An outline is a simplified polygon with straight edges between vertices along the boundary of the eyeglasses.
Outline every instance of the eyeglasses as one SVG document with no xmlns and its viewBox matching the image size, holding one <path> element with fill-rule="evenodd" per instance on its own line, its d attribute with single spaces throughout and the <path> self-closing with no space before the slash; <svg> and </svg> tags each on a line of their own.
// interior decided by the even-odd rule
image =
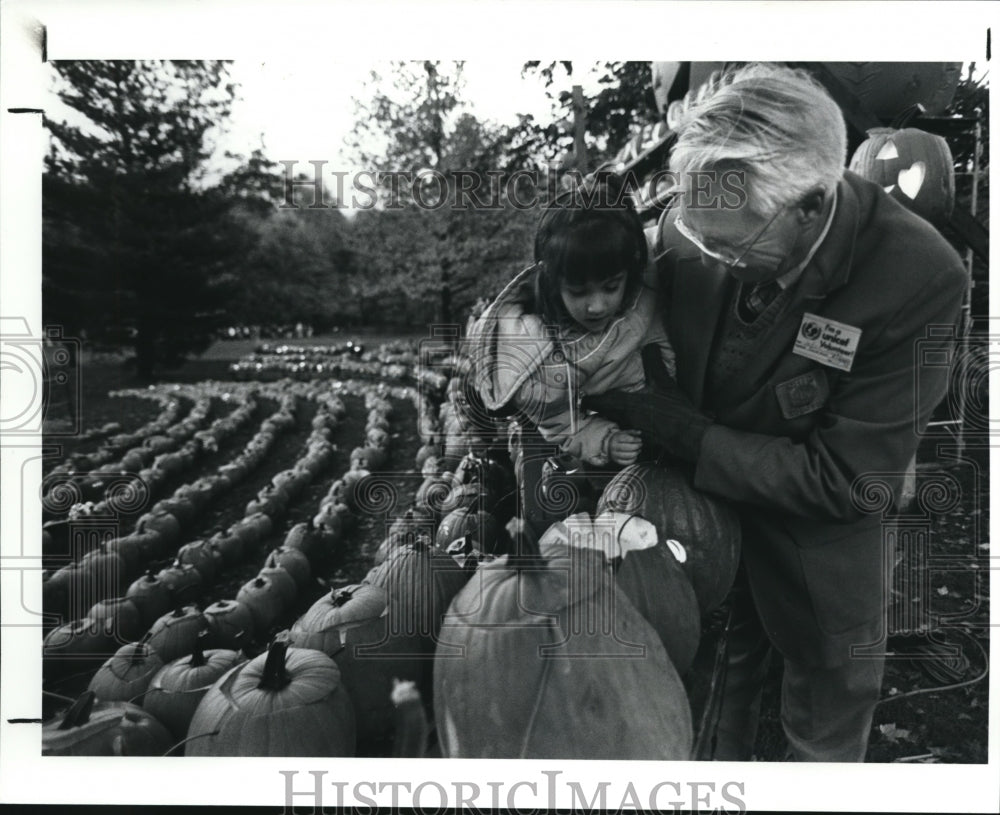
<svg viewBox="0 0 1000 815">
<path fill-rule="evenodd" d="M 750 241 L 735 257 L 731 254 L 725 254 L 709 248 L 704 242 L 683 220 L 679 211 L 674 223 L 679 233 L 697 247 L 700 251 L 722 263 L 729 268 L 746 268 L 745 258 L 776 219 L 790 205 L 785 205 L 776 211 Z"/>
</svg>

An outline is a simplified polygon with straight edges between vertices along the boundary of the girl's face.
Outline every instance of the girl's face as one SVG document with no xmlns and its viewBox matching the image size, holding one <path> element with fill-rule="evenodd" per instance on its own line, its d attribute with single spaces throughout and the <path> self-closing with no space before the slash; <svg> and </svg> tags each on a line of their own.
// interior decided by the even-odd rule
<svg viewBox="0 0 1000 815">
<path fill-rule="evenodd" d="M 573 319 L 588 332 L 599 332 L 604 330 L 621 307 L 626 285 L 626 275 L 624 271 L 602 281 L 590 281 L 583 283 L 563 283 L 560 288 L 562 301 L 567 311 Z"/>
</svg>

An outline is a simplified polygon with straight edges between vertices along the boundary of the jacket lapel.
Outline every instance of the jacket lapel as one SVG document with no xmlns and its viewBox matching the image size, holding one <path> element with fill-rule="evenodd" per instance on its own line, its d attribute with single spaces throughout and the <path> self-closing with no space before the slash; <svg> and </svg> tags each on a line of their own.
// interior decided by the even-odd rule
<svg viewBox="0 0 1000 815">
<path fill-rule="evenodd" d="M 701 405 L 708 361 L 719 319 L 728 301 L 728 275 L 724 272 L 704 267 L 696 257 L 676 261 L 672 286 L 670 322 L 669 326 L 671 341 L 676 350 L 678 383 L 696 405 Z"/>
</svg>

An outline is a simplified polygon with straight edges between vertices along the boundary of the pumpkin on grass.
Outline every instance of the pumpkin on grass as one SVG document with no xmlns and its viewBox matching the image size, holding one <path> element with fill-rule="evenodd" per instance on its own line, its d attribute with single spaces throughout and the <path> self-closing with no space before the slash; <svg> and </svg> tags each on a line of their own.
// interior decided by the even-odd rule
<svg viewBox="0 0 1000 815">
<path fill-rule="evenodd" d="M 438 547 L 446 550 L 451 543 L 462 538 L 470 538 L 476 543 L 479 550 L 492 554 L 505 554 L 501 532 L 501 527 L 496 516 L 485 508 L 486 497 L 481 493 L 470 502 L 448 513 L 442 520 L 437 530 L 435 540 Z"/>
<path fill-rule="evenodd" d="M 259 641 L 266 642 L 269 630 L 285 607 L 285 593 L 288 589 L 288 583 L 281 587 L 269 576 L 259 574 L 239 589 L 236 600 L 246 606 L 250 611 L 254 624 L 254 631 Z M 294 591 L 294 581 L 285 573 L 287 578 Z"/>
<path fill-rule="evenodd" d="M 545 558 L 502 558 L 480 566 L 455 598 L 441 629 L 439 655 L 434 667 L 434 708 L 438 736 L 445 756 L 460 758 L 594 759 L 688 760 L 692 744 L 691 714 L 685 690 L 656 633 L 620 592 L 615 593 L 603 554 L 588 549 L 569 549 L 564 556 Z"/>
<path fill-rule="evenodd" d="M 182 564 L 176 559 L 172 565 L 161 569 L 156 575 L 170 592 L 171 600 L 174 604 L 188 603 L 196 599 L 201 593 L 205 585 L 205 581 L 201 573 L 193 566 L 189 564 Z"/>
<path fill-rule="evenodd" d="M 320 650 L 333 658 L 341 673 L 341 681 L 354 707 L 357 726 L 358 755 L 366 756 L 384 755 L 393 730 L 392 688 L 395 678 L 422 682 L 428 671 L 430 658 L 411 638 L 391 635 L 387 613 L 388 594 L 384 588 L 369 584 L 355 584 L 334 590 L 318 600 L 294 623 L 290 633 L 291 643 L 297 647 Z"/>
<path fill-rule="evenodd" d="M 340 672 L 331 658 L 313 649 L 289 648 L 287 638 L 277 637 L 266 654 L 232 668 L 219 679 L 201 700 L 189 725 L 185 756 L 247 756 L 326 757 L 353 755 L 355 747 L 354 711 L 340 680 Z"/>
<path fill-rule="evenodd" d="M 171 610 L 172 602 L 171 593 L 169 588 L 150 568 L 144 576 L 137 579 L 128 588 L 125 595 L 135 605 L 139 612 L 142 625 L 147 628 L 157 619 Z"/>
<path fill-rule="evenodd" d="M 141 641 L 124 645 L 110 658 L 101 667 L 90 680 L 88 690 L 95 692 L 101 701 L 123 701 L 141 704 L 141 700 L 151 680 L 164 664 L 160 656 L 148 645 L 149 633 Z"/>
<path fill-rule="evenodd" d="M 106 621 L 100 622 L 84 617 L 58 627 L 50 631 L 45 637 L 43 643 L 43 669 L 45 676 L 83 670 L 98 665 L 115 652 L 118 645 L 113 635 L 113 629 Z"/>
<path fill-rule="evenodd" d="M 682 567 L 692 583 L 702 616 L 721 604 L 732 587 L 739 562 L 741 537 L 740 522 L 734 510 L 725 502 L 695 489 L 689 477 L 675 469 L 662 466 L 640 464 L 628 466 L 619 472 L 606 487 L 598 504 L 598 515 L 608 511 L 640 516 L 655 525 L 660 540 L 677 540 L 687 555 Z"/>
<path fill-rule="evenodd" d="M 160 668 L 152 677 L 142 703 L 143 708 L 153 715 L 168 728 L 176 739 L 183 739 L 186 735 L 192 718 L 201 700 L 216 681 L 231 668 L 243 661 L 243 656 L 237 651 L 225 649 L 203 650 L 204 634 L 196 643 L 192 654 L 174 661 Z"/>
<path fill-rule="evenodd" d="M 158 618 L 149 630 L 148 645 L 154 649 L 166 664 L 191 652 L 200 632 L 205 629 L 206 623 L 202 614 L 194 605 L 177 608 L 173 611 Z"/>
<path fill-rule="evenodd" d="M 451 600 L 466 582 L 468 575 L 447 553 L 432 544 L 429 538 L 422 537 L 413 543 L 405 544 L 392 550 L 385 561 L 369 571 L 363 582 L 384 588 L 388 595 L 390 630 L 394 634 L 416 637 L 424 643 L 418 650 L 427 650 L 433 654 L 435 638 Z"/>
<path fill-rule="evenodd" d="M 255 625 L 251 611 L 241 601 L 221 599 L 206 607 L 202 614 L 206 623 L 211 645 L 216 648 L 237 650 L 254 635 Z"/>
<path fill-rule="evenodd" d="M 290 547 L 282 546 L 271 551 L 266 560 L 264 566 L 270 568 L 280 568 L 284 570 L 293 578 L 298 590 L 302 590 L 310 584 L 312 571 L 308 557 L 301 551 Z"/>
<path fill-rule="evenodd" d="M 102 600 L 92 606 L 86 616 L 109 629 L 116 641 L 120 643 L 129 643 L 139 638 L 147 627 L 143 625 L 139 608 L 128 597 L 116 597 Z"/>
<path fill-rule="evenodd" d="M 42 755 L 55 756 L 162 756 L 173 746 L 174 740 L 167 729 L 150 714 L 138 706 L 124 702 L 97 702 L 94 692 L 88 690 L 77 699 L 64 716 L 43 725 Z"/>
</svg>

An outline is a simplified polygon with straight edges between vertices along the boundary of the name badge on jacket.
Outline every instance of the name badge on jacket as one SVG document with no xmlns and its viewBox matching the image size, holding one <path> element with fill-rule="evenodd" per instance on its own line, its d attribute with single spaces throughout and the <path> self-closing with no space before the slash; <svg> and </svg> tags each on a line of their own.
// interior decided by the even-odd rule
<svg viewBox="0 0 1000 815">
<path fill-rule="evenodd" d="M 806 312 L 803 317 L 793 349 L 793 353 L 845 372 L 850 371 L 860 338 L 862 330 L 850 325 Z"/>
</svg>

